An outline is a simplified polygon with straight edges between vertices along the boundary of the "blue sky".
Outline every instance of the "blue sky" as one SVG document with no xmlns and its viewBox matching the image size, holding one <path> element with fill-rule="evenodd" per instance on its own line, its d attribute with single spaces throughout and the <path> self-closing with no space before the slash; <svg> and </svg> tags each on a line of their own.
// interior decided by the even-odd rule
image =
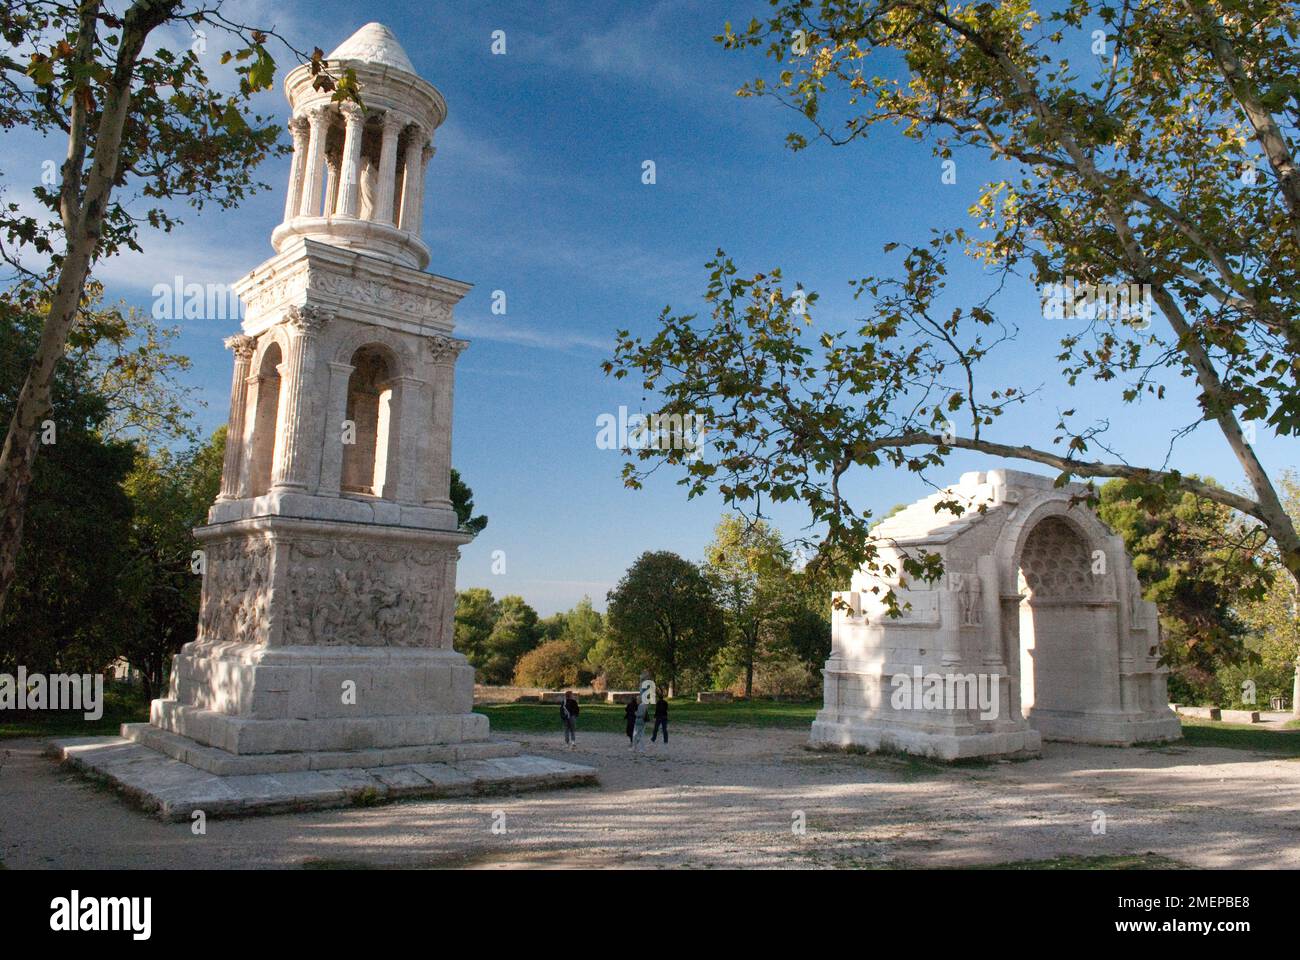
<svg viewBox="0 0 1300 960">
<path fill-rule="evenodd" d="M 772 69 L 757 56 L 724 52 L 712 39 L 726 20 L 742 23 L 769 10 L 762 0 L 685 3 L 396 3 L 236 3 L 248 21 L 272 24 L 301 47 L 331 49 L 371 19 L 393 28 L 419 72 L 441 90 L 449 104 L 449 121 L 437 132 L 426 193 L 423 234 L 432 251 L 431 271 L 476 284 L 456 312 L 459 332 L 473 343 L 458 365 L 454 460 L 491 524 L 462 554 L 458 584 L 523 595 L 543 614 L 567 608 L 586 594 L 602 609 L 605 594 L 640 552 L 666 548 L 699 560 L 723 505 L 713 497 L 688 501 L 666 473 L 636 493 L 622 487 L 620 453 L 596 448 L 596 417 L 619 408 L 648 409 L 636 387 L 604 377 L 599 368 L 621 326 L 649 334 L 665 304 L 683 312 L 700 309 L 708 258 L 721 245 L 749 272 L 775 266 L 823 296 L 815 322 L 839 330 L 857 316 L 847 281 L 897 262 L 879 254 L 887 240 L 923 241 L 932 226 L 972 226 L 966 211 L 993 170 L 975 157 L 958 156 L 957 184 L 945 185 L 929 149 L 883 131 L 867 144 L 790 153 L 782 140 L 800 118 L 774 102 L 735 98 L 740 83 Z M 1182 388 L 1156 410 L 1122 406 L 1109 389 L 1066 390 L 1050 358 L 1060 322 L 1042 320 L 1034 291 L 1026 286 L 999 299 L 999 314 L 1023 333 L 994 365 L 1023 386 L 1046 386 L 1034 401 L 1003 419 L 995 439 L 1048 444 L 1058 409 L 1071 407 L 1111 421 L 1110 443 L 1143 463 L 1195 414 Z M 282 215 L 287 160 L 262 166 L 259 177 L 273 187 L 233 211 L 192 216 L 170 237 L 145 236 L 146 255 L 120 259 L 101 270 L 110 295 L 147 308 L 152 286 L 181 274 L 187 282 L 230 282 L 271 255 L 269 234 Z M 225 420 L 231 359 L 222 346 L 233 321 L 184 322 L 180 345 L 195 361 L 189 380 L 206 403 L 198 418 L 206 432 Z M 1239 485 L 1240 474 L 1218 434 L 1204 427 L 1178 446 L 1172 465 Z M 882 470 L 852 478 L 849 490 L 861 505 L 879 511 L 929 492 L 916 475 Z M 52 146 L 13 136 L 4 147 L 4 187 L 10 196 L 27 194 Z M 1271 469 L 1296 464 L 1295 445 L 1262 436 L 1258 448 Z M 939 482 L 1002 463 L 972 454 L 955 456 Z M 980 295 L 987 289 L 976 269 L 956 270 L 953 292 Z M 808 522 L 805 513 L 790 507 L 772 515 L 789 536 Z M 286 112 L 279 89 L 263 97 L 263 111 Z M 489 312 L 493 290 L 506 291 L 507 315 Z M 507 55 L 490 53 L 492 31 L 506 31 Z M 644 160 L 656 162 L 657 184 L 640 182 Z M 492 554 L 504 550 L 506 573 L 492 574 Z"/>
</svg>

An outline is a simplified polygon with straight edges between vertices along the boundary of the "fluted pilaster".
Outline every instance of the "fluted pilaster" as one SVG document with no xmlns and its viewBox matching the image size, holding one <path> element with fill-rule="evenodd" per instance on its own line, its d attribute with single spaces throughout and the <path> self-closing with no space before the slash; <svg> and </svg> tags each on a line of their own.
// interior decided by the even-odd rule
<svg viewBox="0 0 1300 960">
<path fill-rule="evenodd" d="M 307 117 L 309 128 L 308 143 L 299 213 L 303 216 L 319 216 L 322 208 L 322 199 L 321 195 L 325 145 L 330 115 L 329 107 L 317 107 L 308 112 Z"/>
<path fill-rule="evenodd" d="M 394 202 L 396 183 L 396 148 L 403 121 L 391 112 L 385 115 L 383 123 L 378 174 L 377 194 L 372 219 L 384 223 L 393 223 Z"/>
<path fill-rule="evenodd" d="M 217 500 L 227 500 L 235 498 L 239 491 L 246 417 L 247 399 L 248 371 L 256 343 L 254 338 L 243 335 L 228 337 L 224 342 L 226 347 L 234 352 L 235 359 L 221 485 Z"/>
<path fill-rule="evenodd" d="M 427 167 L 437 149 L 427 144 L 422 151 L 419 172 L 419 201 L 416 203 L 411 231 L 418 235 L 422 228 L 422 220 L 424 204 L 423 198 L 426 182 Z"/>
<path fill-rule="evenodd" d="M 450 504 L 450 481 L 455 364 L 459 355 L 468 345 L 467 341 L 440 336 L 428 341 L 434 368 L 433 385 L 432 440 L 429 503 Z"/>
<path fill-rule="evenodd" d="M 289 128 L 292 136 L 293 150 L 284 217 L 286 222 L 298 215 L 301 204 L 303 181 L 308 148 L 309 130 L 307 122 L 300 118 L 295 117 L 289 121 Z"/>
<path fill-rule="evenodd" d="M 422 133 L 418 127 L 413 127 L 408 135 L 403 164 L 403 184 L 399 222 L 400 227 L 405 230 L 414 231 L 414 226 L 422 200 L 423 166 L 421 157 L 425 146 Z"/>
<path fill-rule="evenodd" d="M 276 439 L 272 488 L 300 489 L 306 486 L 306 471 L 309 452 L 305 447 L 312 385 L 308 382 L 314 371 L 314 346 L 320 329 L 331 315 L 312 306 L 291 306 L 286 321 L 291 331 L 289 347 L 282 374 L 280 431 Z"/>
<path fill-rule="evenodd" d="M 365 117 L 361 109 L 353 104 L 346 104 L 341 107 L 345 121 L 345 133 L 341 165 L 340 197 L 337 212 L 340 216 L 357 217 L 359 208 L 362 156 L 361 152 L 364 131 Z"/>
</svg>

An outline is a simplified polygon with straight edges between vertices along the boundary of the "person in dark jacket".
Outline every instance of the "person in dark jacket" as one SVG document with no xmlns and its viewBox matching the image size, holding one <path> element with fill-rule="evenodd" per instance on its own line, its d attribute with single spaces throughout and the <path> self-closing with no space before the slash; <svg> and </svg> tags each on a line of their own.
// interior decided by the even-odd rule
<svg viewBox="0 0 1300 960">
<path fill-rule="evenodd" d="M 654 722 L 652 734 L 652 743 L 655 742 L 658 734 L 661 729 L 663 733 L 663 741 L 665 745 L 668 743 L 668 703 L 666 697 L 659 697 L 656 702 L 654 710 Z"/>
<path fill-rule="evenodd" d="M 628 702 L 625 709 L 626 732 L 630 746 L 634 746 L 634 736 L 638 710 L 640 701 L 635 699 Z"/>
<path fill-rule="evenodd" d="M 561 717 L 566 745 L 572 750 L 576 745 L 576 721 L 580 711 L 578 702 L 572 691 L 565 691 L 564 698 L 561 703 Z"/>
</svg>

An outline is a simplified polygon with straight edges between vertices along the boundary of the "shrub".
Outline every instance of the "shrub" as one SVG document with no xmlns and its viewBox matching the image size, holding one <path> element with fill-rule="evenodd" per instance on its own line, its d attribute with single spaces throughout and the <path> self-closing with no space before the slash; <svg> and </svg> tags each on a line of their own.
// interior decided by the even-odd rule
<svg viewBox="0 0 1300 960">
<path fill-rule="evenodd" d="M 517 661 L 514 676 L 514 685 L 519 686 L 557 689 L 577 685 L 582 658 L 578 644 L 572 641 L 553 640 L 544 643 L 525 654 Z"/>
<path fill-rule="evenodd" d="M 820 696 L 822 688 L 820 672 L 814 671 L 796 657 L 784 657 L 762 663 L 756 669 L 754 680 L 754 696 L 761 697 L 808 699 Z M 743 678 L 732 689 L 743 696 Z"/>
<path fill-rule="evenodd" d="M 1213 705 L 1217 703 L 1219 688 L 1214 674 L 1200 667 L 1190 664 L 1183 664 L 1172 668 L 1167 681 L 1168 701 L 1188 705 Z"/>
</svg>

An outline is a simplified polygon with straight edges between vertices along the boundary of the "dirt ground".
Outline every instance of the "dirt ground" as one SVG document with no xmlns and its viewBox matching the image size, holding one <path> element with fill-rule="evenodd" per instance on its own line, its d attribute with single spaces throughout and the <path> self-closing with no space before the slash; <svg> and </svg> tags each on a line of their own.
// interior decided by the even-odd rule
<svg viewBox="0 0 1300 960">
<path fill-rule="evenodd" d="M 558 737 L 514 736 L 530 752 L 595 765 L 600 769 L 600 787 L 463 800 L 423 801 L 258 818 L 208 821 L 206 835 L 195 836 L 189 824 L 163 824 L 42 756 L 40 740 L 13 740 L 0 745 L 0 859 L 7 868 L 598 867 L 899 867 L 980 865 L 1039 859 L 1153 853 L 1193 867 L 1300 868 L 1300 763 L 1239 750 L 1177 746 L 1155 749 L 1046 744 L 1040 760 L 947 768 L 911 759 L 816 753 L 805 749 L 806 731 L 680 725 L 674 729 L 670 747 L 652 745 L 640 759 L 629 755 L 626 738 L 611 734 L 580 735 L 579 750 L 562 750 Z"/>
</svg>

